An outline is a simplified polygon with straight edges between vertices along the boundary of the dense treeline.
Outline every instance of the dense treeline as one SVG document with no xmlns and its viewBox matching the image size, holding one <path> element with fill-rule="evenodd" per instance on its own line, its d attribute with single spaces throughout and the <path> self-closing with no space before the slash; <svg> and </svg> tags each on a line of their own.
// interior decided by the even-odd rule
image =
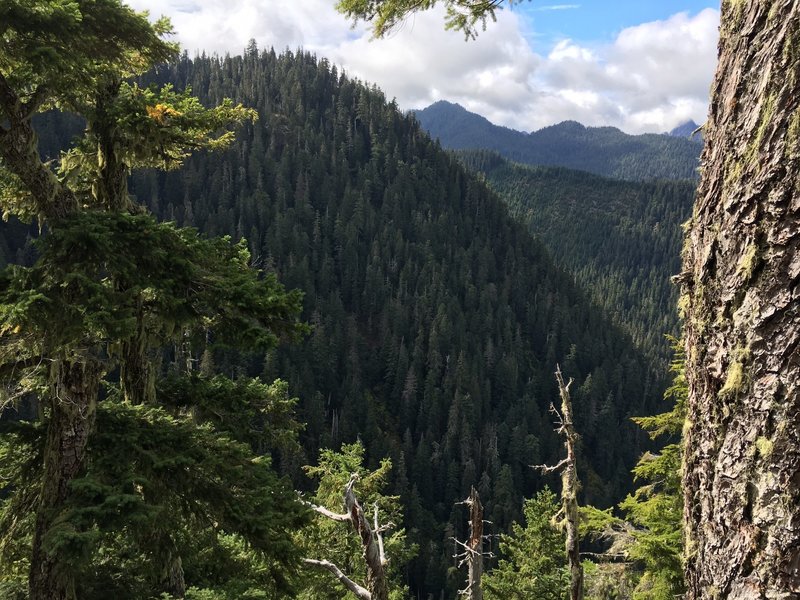
<svg viewBox="0 0 800 600">
<path fill-rule="evenodd" d="M 574 121 L 567 121 L 535 131 L 530 134 L 495 125 L 479 115 L 469 112 L 459 105 L 440 101 L 414 114 L 424 128 L 446 148 L 456 150 L 483 149 L 494 150 L 510 160 L 532 165 L 559 166 L 626 180 L 671 179 L 696 179 L 702 145 L 690 139 L 657 134 L 629 135 L 613 127 L 586 127 Z"/>
<path fill-rule="evenodd" d="M 678 335 L 677 290 L 669 279 L 679 271 L 682 233 L 681 226 L 690 216 L 695 186 L 691 182 L 659 180 L 647 182 L 630 182 L 610 179 L 562 168 L 532 167 L 513 164 L 491 151 L 466 151 L 457 154 L 469 169 L 483 173 L 488 183 L 508 204 L 513 215 L 527 224 L 536 237 L 544 243 L 558 263 L 573 273 L 578 283 L 604 311 L 629 332 L 638 346 L 665 372 L 669 361 L 670 345 L 664 334 Z"/>
<path fill-rule="evenodd" d="M 420 548 L 407 576 L 413 590 L 422 593 L 457 588 L 448 538 L 464 531 L 463 515 L 453 503 L 464 498 L 471 484 L 478 487 L 495 528 L 501 532 L 522 515 L 522 497 L 532 495 L 544 482 L 529 466 L 552 459 L 560 445 L 552 432 L 547 407 L 557 393 L 551 373 L 557 361 L 575 380 L 575 418 L 582 432 L 584 500 L 599 505 L 612 505 L 631 487 L 630 472 L 644 440 L 628 417 L 653 412 L 663 389 L 627 336 L 597 310 L 524 227 L 512 219 L 503 203 L 379 92 L 347 78 L 328 63 L 305 53 L 258 52 L 253 46 L 241 57 L 183 59 L 153 75 L 158 82 L 188 87 L 209 105 L 228 97 L 258 109 L 259 122 L 245 127 L 229 151 L 190 158 L 181 171 L 135 173 L 130 190 L 161 219 L 198 227 L 207 234 L 246 238 L 254 263 L 276 273 L 287 287 L 305 291 L 304 314 L 313 331 L 301 344 L 256 356 L 222 352 L 203 359 L 224 373 L 286 378 L 292 395 L 300 396 L 299 418 L 307 423 L 301 438 L 305 455 L 284 457 L 281 467 L 303 485 L 298 466 L 316 460 L 320 449 L 362 439 L 371 469 L 385 456 L 393 460 L 391 491 L 402 497 L 409 539 Z"/>
<path fill-rule="evenodd" d="M 551 370 L 558 360 L 581 384 L 576 401 L 589 468 L 585 478 L 585 500 L 602 505 L 613 503 L 629 485 L 629 470 L 637 457 L 639 435 L 626 417 L 651 411 L 660 392 L 627 339 L 592 308 L 566 275 L 554 268 L 545 250 L 511 219 L 502 203 L 446 154 L 379 92 L 349 79 L 328 64 L 306 54 L 257 53 L 253 47 L 241 58 L 186 60 L 160 72 L 159 79 L 186 86 L 211 103 L 226 95 L 258 109 L 260 119 L 228 153 L 189 160 L 185 170 L 169 174 L 150 173 L 134 178 L 133 190 L 160 218 L 195 224 L 208 233 L 246 237 L 253 256 L 277 272 L 285 286 L 305 291 L 305 315 L 315 330 L 302 345 L 252 360 L 250 369 L 285 378 L 301 399 L 307 455 L 361 436 L 372 462 L 388 455 L 395 466 L 395 490 L 404 500 L 411 536 L 421 551 L 410 580 L 417 591 L 439 590 L 450 552 L 441 547 L 462 518 L 453 505 L 476 482 L 487 501 L 487 516 L 502 530 L 521 513 L 521 499 L 541 484 L 530 466 L 550 457 L 557 447 L 546 410 L 555 393 Z"/>
</svg>

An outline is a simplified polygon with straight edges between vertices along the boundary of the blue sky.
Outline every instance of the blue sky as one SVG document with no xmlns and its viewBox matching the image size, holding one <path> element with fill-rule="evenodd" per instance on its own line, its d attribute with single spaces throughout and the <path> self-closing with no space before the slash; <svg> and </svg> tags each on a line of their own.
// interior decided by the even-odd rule
<svg viewBox="0 0 800 600">
<path fill-rule="evenodd" d="M 497 20 L 473 41 L 466 42 L 462 33 L 444 30 L 444 10 L 441 3 L 431 11 L 415 14 L 385 39 L 373 40 L 365 24 L 354 25 L 334 10 L 335 0 L 126 0 L 136 8 L 171 17 L 179 41 L 190 52 L 240 53 L 252 37 L 263 48 L 304 48 L 341 66 L 350 75 L 379 86 L 404 109 L 422 108 L 440 99 L 456 102 L 498 124 L 529 132 L 564 120 L 575 120 L 590 126 L 616 126 L 630 133 L 664 132 L 688 120 L 705 121 L 709 89 L 715 66 L 718 19 L 717 3 L 697 0 L 539 0 L 515 2 L 510 10 L 499 11 Z"/>
<path fill-rule="evenodd" d="M 541 50 L 546 51 L 564 37 L 585 42 L 609 42 L 623 29 L 648 22 L 668 19 L 671 15 L 682 12 L 696 14 L 707 8 L 717 9 L 720 3 L 697 0 L 674 1 L 666 0 L 555 0 L 529 1 L 513 4 L 511 10 L 525 16 L 526 20 L 531 24 L 534 34 L 528 38 L 535 48 L 542 46 Z"/>
</svg>

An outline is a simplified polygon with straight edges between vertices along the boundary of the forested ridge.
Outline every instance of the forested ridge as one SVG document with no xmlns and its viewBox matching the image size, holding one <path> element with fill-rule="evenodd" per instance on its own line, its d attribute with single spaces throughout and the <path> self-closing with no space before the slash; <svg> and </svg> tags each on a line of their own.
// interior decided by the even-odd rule
<svg viewBox="0 0 800 600">
<path fill-rule="evenodd" d="M 231 375 L 261 375 L 267 382 L 280 376 L 299 399 L 298 420 L 307 423 L 300 436 L 303 451 L 283 455 L 280 466 L 302 489 L 311 487 L 297 467 L 317 460 L 319 450 L 362 439 L 371 468 L 387 456 L 393 463 L 388 490 L 400 495 L 410 540 L 419 550 L 405 577 L 416 593 L 453 593 L 461 580 L 453 567 L 449 537 L 463 532 L 463 514 L 455 505 L 476 485 L 497 533 L 521 518 L 522 500 L 552 480 L 537 474 L 530 466 L 556 458 L 560 445 L 552 431 L 548 405 L 558 394 L 552 375 L 556 362 L 574 379 L 575 419 L 581 433 L 583 500 L 604 507 L 618 502 L 632 486 L 630 472 L 645 440 L 629 417 L 653 412 L 660 406 L 663 373 L 654 372 L 630 339 L 599 310 L 520 223 L 516 223 L 501 200 L 428 137 L 411 117 L 405 116 L 378 90 L 349 79 L 326 61 L 305 53 L 259 51 L 253 46 L 242 57 L 184 57 L 147 78 L 190 90 L 210 105 L 228 97 L 258 110 L 258 122 L 245 124 L 230 150 L 189 158 L 181 171 L 139 171 L 131 179 L 131 192 L 161 220 L 196 226 L 208 234 L 245 238 L 254 264 L 275 273 L 286 287 L 304 291 L 302 318 L 312 326 L 303 342 L 256 354 L 220 350 L 203 357 L 206 367 Z"/>
<path fill-rule="evenodd" d="M 530 165 L 559 166 L 626 180 L 673 179 L 697 179 L 698 158 L 703 145 L 689 139 L 659 134 L 629 135 L 613 127 L 587 127 L 575 121 L 566 121 L 528 133 L 494 125 L 482 116 L 470 112 L 459 105 L 442 100 L 414 113 L 424 128 L 446 148 L 454 150 L 486 149 L 495 151 L 510 160 Z"/>
<path fill-rule="evenodd" d="M 259 122 L 245 129 L 229 152 L 191 159 L 181 172 L 135 175 L 131 190 L 161 218 L 195 225 L 210 233 L 246 237 L 253 257 L 276 272 L 285 286 L 305 292 L 304 314 L 314 330 L 303 343 L 252 359 L 249 370 L 284 378 L 301 401 L 306 460 L 313 461 L 319 449 L 362 438 L 370 461 L 391 457 L 395 489 L 404 501 L 411 538 L 421 546 L 409 580 L 420 593 L 458 584 L 441 580 L 451 560 L 447 541 L 450 529 L 461 530 L 463 517 L 453 503 L 466 497 L 470 485 L 478 485 L 487 505 L 487 517 L 502 531 L 521 513 L 521 500 L 544 482 L 529 466 L 551 458 L 560 446 L 552 433 L 547 407 L 557 393 L 551 373 L 557 361 L 577 380 L 576 420 L 580 419 L 586 461 L 584 499 L 601 506 L 613 504 L 631 484 L 630 474 L 643 438 L 628 417 L 652 412 L 661 400 L 660 374 L 651 372 L 644 358 L 553 262 L 543 247 L 512 219 L 501 201 L 428 138 L 412 119 L 401 115 L 380 91 L 351 80 L 326 62 L 306 53 L 257 52 L 253 47 L 244 57 L 184 59 L 157 76 L 214 103 L 227 96 L 259 110 Z"/>
<path fill-rule="evenodd" d="M 305 53 L 258 52 L 253 42 L 243 57 L 180 59 L 168 19 L 150 20 L 118 0 L 21 1 L 2 5 L 0 34 L 0 596 L 11 600 L 794 599 L 798 594 L 798 6 L 790 2 L 722 1 L 718 68 L 712 88 L 699 187 L 682 252 L 683 341 L 676 340 L 667 412 L 634 419 L 653 439 L 667 436 L 667 446 L 640 455 L 633 473 L 641 482 L 618 506 L 622 515 L 584 504 L 602 505 L 630 486 L 622 469 L 641 444 L 626 415 L 658 408 L 661 386 L 630 338 L 558 266 L 501 201 L 381 95 Z M 504 4 L 482 0 L 339 0 L 336 9 L 380 38 L 417 11 L 444 7 L 445 26 L 473 39 Z M 541 459 L 532 472 L 561 476 L 560 502 L 531 471 L 528 458 Z M 487 524 L 504 532 L 487 555 Z M 285 289 L 277 277 L 294 278 L 296 290 Z"/>
<path fill-rule="evenodd" d="M 680 254 L 683 224 L 690 216 L 695 187 L 693 182 L 662 180 L 635 182 L 616 180 L 559 167 L 535 167 L 513 163 L 490 151 L 458 151 L 457 156 L 471 170 L 482 173 L 490 186 L 508 204 L 511 214 L 528 225 L 536 238 L 543 242 L 556 261 L 574 275 L 578 284 L 596 303 L 631 335 L 638 346 L 665 372 L 670 358 L 670 344 L 664 335 L 678 336 L 677 288 L 670 279 L 680 271 Z"/>
</svg>

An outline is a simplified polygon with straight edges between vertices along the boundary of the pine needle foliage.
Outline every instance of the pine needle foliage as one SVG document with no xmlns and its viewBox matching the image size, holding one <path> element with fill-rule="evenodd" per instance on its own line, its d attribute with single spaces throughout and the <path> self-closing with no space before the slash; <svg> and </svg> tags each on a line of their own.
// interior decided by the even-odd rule
<svg viewBox="0 0 800 600">
<path fill-rule="evenodd" d="M 674 406 L 671 411 L 654 416 L 637 418 L 636 422 L 647 431 L 653 440 L 666 435 L 678 440 L 666 445 L 657 453 L 645 453 L 633 470 L 636 479 L 644 482 L 619 505 L 627 513 L 627 517 L 636 527 L 633 531 L 634 541 L 628 551 L 630 558 L 644 562 L 644 573 L 634 592 L 634 600 L 670 600 L 684 591 L 682 556 L 683 552 L 682 529 L 683 499 L 680 476 L 682 457 L 680 438 L 685 419 L 688 391 L 684 371 L 685 359 L 681 344 L 672 339 L 675 355 L 671 367 L 673 382 L 666 392 L 665 397 L 674 401 Z"/>
<path fill-rule="evenodd" d="M 165 39 L 172 29 L 167 19 L 154 22 L 117 0 L 23 0 L 0 5 L 0 206 L 4 219 L 37 220 L 42 234 L 32 266 L 10 266 L 0 276 L 0 408 L 24 401 L 38 404 L 40 423 L 4 425 L 0 453 L 6 460 L 0 471 L 0 583 L 10 596 L 25 596 L 25 571 L 31 600 L 87 598 L 152 598 L 168 592 L 183 597 L 186 584 L 219 597 L 264 597 L 288 592 L 297 554 L 289 532 L 304 523 L 304 512 L 287 482 L 277 478 L 268 455 L 278 446 L 294 444 L 298 427 L 292 416 L 293 402 L 285 385 L 215 378 L 191 381 L 191 389 L 175 394 L 175 384 L 158 389 L 158 355 L 177 339 L 188 348 L 196 341 L 267 351 L 281 339 L 298 337 L 306 328 L 298 322 L 300 294 L 285 291 L 274 276 L 251 269 L 247 246 L 157 221 L 128 193 L 127 178 L 135 168 L 174 169 L 195 149 L 221 150 L 232 143 L 232 128 L 256 117 L 253 111 L 225 99 L 208 109 L 187 90 L 176 92 L 170 85 L 142 87 L 133 79 L 177 54 L 178 46 Z M 53 108 L 69 111 L 85 122 L 83 134 L 55 160 L 44 163 L 33 116 Z M 239 393 L 241 410 L 226 396 Z M 209 548 L 218 561 L 208 561 Z"/>
<path fill-rule="evenodd" d="M 439 3 L 435 0 L 340 0 L 336 6 L 339 11 L 355 21 L 362 20 L 370 22 L 374 37 L 378 38 L 384 36 L 399 26 L 404 20 L 418 11 L 430 10 Z M 496 20 L 496 12 L 502 8 L 504 0 L 445 0 L 441 2 L 445 7 L 446 12 L 445 25 L 446 29 L 463 32 L 467 39 L 477 37 L 480 29 L 485 30 L 487 22 Z M 509 7 L 522 0 L 506 0 Z"/>
<path fill-rule="evenodd" d="M 559 507 L 556 495 L 546 487 L 534 497 L 526 500 L 524 505 L 525 525 L 514 523 L 510 534 L 501 534 L 499 543 L 500 559 L 498 566 L 483 578 L 485 600 L 526 600 L 532 598 L 547 600 L 563 600 L 568 597 L 570 576 L 564 551 L 565 534 L 553 524 Z"/>
</svg>

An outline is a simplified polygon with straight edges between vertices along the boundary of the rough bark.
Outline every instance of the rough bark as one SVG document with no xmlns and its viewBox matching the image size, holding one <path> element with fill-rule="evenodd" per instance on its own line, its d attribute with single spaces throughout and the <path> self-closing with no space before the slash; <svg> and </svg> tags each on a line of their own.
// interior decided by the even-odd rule
<svg viewBox="0 0 800 600">
<path fill-rule="evenodd" d="M 570 600 L 584 600 L 584 578 L 579 543 L 577 494 L 579 489 L 576 465 L 576 447 L 578 436 L 574 426 L 569 388 L 573 381 L 564 382 L 560 367 L 557 366 L 556 375 L 561 402 L 560 414 L 552 404 L 550 409 L 558 418 L 558 433 L 563 436 L 567 456 L 554 467 L 543 466 L 539 467 L 545 473 L 561 471 L 562 489 L 561 494 L 562 506 L 560 510 L 561 524 L 566 534 L 565 547 L 570 575 Z"/>
<path fill-rule="evenodd" d="M 704 138 L 701 181 L 684 254 L 681 307 L 684 313 L 689 395 L 684 454 L 685 526 L 687 599 L 784 599 L 800 597 L 800 288 L 800 65 L 800 4 L 790 0 L 726 0 L 722 4 L 718 66 Z"/>
<path fill-rule="evenodd" d="M 82 468 L 87 441 L 93 427 L 101 372 L 98 365 L 88 360 L 71 361 L 63 360 L 54 362 L 53 383 L 49 400 L 50 406 L 50 417 L 45 445 L 43 481 L 36 518 L 29 578 L 29 594 L 31 600 L 66 600 L 74 597 L 74 583 L 72 575 L 62 562 L 64 558 L 48 551 L 47 538 L 68 497 L 70 483 Z"/>
<path fill-rule="evenodd" d="M 41 161 L 38 151 L 38 137 L 33 128 L 31 120 L 33 115 L 47 96 L 45 88 L 41 88 L 25 103 L 10 86 L 4 77 L 0 73 L 0 117 L 4 116 L 7 120 L 7 127 L 0 126 L 0 156 L 8 169 L 20 179 L 34 199 L 39 216 L 49 220 L 56 220 L 64 217 L 78 209 L 78 201 L 73 192 L 61 184 L 54 173 Z"/>
<path fill-rule="evenodd" d="M 469 529 L 470 533 L 466 546 L 466 554 L 464 559 L 468 567 L 468 580 L 466 589 L 461 592 L 468 600 L 483 600 L 482 586 L 481 582 L 483 573 L 483 508 L 477 491 L 472 486 L 470 495 L 464 502 L 470 509 Z"/>
</svg>

